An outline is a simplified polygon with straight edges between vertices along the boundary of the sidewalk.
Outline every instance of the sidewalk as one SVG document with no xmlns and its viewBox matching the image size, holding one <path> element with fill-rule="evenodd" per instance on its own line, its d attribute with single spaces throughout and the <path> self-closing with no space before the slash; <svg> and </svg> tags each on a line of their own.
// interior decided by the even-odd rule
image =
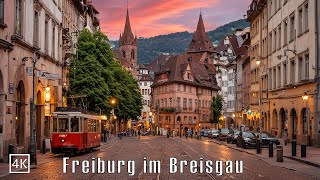
<svg viewBox="0 0 320 180">
<path fill-rule="evenodd" d="M 276 161 L 277 155 L 277 151 L 276 146 L 274 146 L 273 151 L 273 157 L 269 157 L 269 148 L 262 148 L 262 152 L 261 154 L 257 154 L 255 149 L 243 149 L 242 147 L 238 147 L 234 144 L 230 144 L 224 141 L 212 140 L 214 144 L 215 143 L 218 144 L 223 145 L 231 149 L 232 149 L 252 155 L 257 156 L 259 159 L 264 161 L 272 165 L 278 166 L 284 168 L 301 172 L 307 174 L 315 176 L 320 177 L 320 148 L 317 147 L 307 146 L 307 153 L 306 158 L 301 158 L 301 146 L 297 144 L 297 148 L 296 157 L 292 157 L 291 150 L 292 145 L 293 144 L 289 143 L 286 145 L 283 144 L 284 141 L 281 139 L 279 139 L 283 148 L 283 162 L 278 162 Z"/>
</svg>

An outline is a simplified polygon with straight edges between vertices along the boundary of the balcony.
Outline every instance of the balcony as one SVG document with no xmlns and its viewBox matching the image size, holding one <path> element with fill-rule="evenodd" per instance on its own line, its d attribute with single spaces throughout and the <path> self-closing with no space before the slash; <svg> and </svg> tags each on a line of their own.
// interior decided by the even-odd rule
<svg viewBox="0 0 320 180">
<path fill-rule="evenodd" d="M 169 108 L 160 108 L 160 112 L 167 113 L 172 113 L 176 112 L 176 109 L 172 107 L 167 107 Z"/>
</svg>

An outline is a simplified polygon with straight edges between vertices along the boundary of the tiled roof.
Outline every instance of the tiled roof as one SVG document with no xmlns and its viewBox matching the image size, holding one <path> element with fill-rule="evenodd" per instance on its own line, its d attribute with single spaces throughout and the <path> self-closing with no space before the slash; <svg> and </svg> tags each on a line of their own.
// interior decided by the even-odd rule
<svg viewBox="0 0 320 180">
<path fill-rule="evenodd" d="M 119 42 L 119 46 L 126 45 L 137 45 L 137 38 L 135 37 L 134 36 L 132 32 L 130 22 L 128 8 L 127 10 L 126 19 L 124 31 L 122 35 L 120 34 Z"/>
<path fill-rule="evenodd" d="M 146 66 L 147 69 L 152 72 L 156 72 L 155 73 L 160 71 L 162 69 L 166 62 L 170 57 L 170 55 L 161 55 L 159 56 L 148 64 Z"/>
<path fill-rule="evenodd" d="M 191 52 L 213 52 L 215 51 L 213 45 L 206 32 L 205 31 L 204 23 L 203 22 L 202 15 L 200 14 L 196 31 L 193 36 L 192 40 L 189 46 L 188 50 L 189 54 Z"/>
<path fill-rule="evenodd" d="M 152 86 L 156 86 L 162 83 L 167 82 L 165 83 L 172 82 L 183 82 L 195 85 L 209 87 L 217 90 L 221 89 L 217 85 L 215 76 L 216 72 L 215 66 L 211 63 L 211 59 L 208 57 L 206 52 L 204 53 L 186 53 L 184 54 L 171 56 L 169 60 L 165 64 L 164 68 L 156 74 L 155 79 L 155 84 Z M 191 72 L 194 78 L 193 82 L 189 80 L 184 80 L 183 75 L 188 66 L 191 68 Z M 168 74 L 168 80 L 164 81 L 160 79 L 162 74 Z"/>
</svg>

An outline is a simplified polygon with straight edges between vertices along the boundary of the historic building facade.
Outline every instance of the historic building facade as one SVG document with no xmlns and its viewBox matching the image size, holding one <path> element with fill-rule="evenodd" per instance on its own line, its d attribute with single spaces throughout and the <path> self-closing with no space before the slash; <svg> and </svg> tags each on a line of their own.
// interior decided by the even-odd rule
<svg viewBox="0 0 320 180">
<path fill-rule="evenodd" d="M 269 104 L 267 93 L 268 65 L 266 49 L 267 47 L 267 30 L 268 26 L 267 21 L 267 0 L 263 0 L 259 1 L 257 0 L 253 0 L 249 7 L 249 9 L 247 12 L 247 21 L 251 22 L 250 33 L 250 39 L 251 37 L 250 46 L 250 83 L 251 81 L 250 90 L 250 104 L 249 109 L 246 109 L 246 114 L 245 112 L 244 117 L 248 123 L 247 123 L 251 128 L 256 129 L 260 128 L 261 118 L 261 111 L 263 114 L 263 124 L 267 124 L 268 120 Z M 259 100 L 261 96 L 262 101 Z M 262 88 L 262 91 L 259 89 Z"/>
<path fill-rule="evenodd" d="M 0 160 L 7 161 L 8 144 L 14 144 L 16 153 L 24 153 L 28 152 L 30 139 L 30 101 L 34 87 L 36 143 L 37 149 L 41 149 L 42 142 L 45 138 L 50 136 L 50 117 L 56 106 L 61 106 L 62 102 L 62 85 L 61 81 L 62 73 L 62 50 L 61 46 L 62 42 L 62 1 L 55 0 L 53 1 L 35 1 L 14 0 L 10 1 L 4 1 L 4 6 L 1 7 L 4 14 L 0 23 L 0 75 L 0 136 Z M 32 68 L 34 59 L 36 61 L 35 68 L 35 85 L 33 88 L 32 77 L 33 70 Z"/>
<path fill-rule="evenodd" d="M 316 86 L 315 82 L 317 69 L 314 68 L 319 60 L 316 54 L 320 50 L 316 48 L 315 38 L 316 40 L 316 26 L 318 19 L 315 7 L 315 1 L 307 0 L 305 1 L 268 1 L 268 42 L 269 80 L 268 85 L 269 89 L 270 109 L 270 128 L 273 133 L 281 137 L 285 129 L 288 129 L 289 140 L 296 139 L 299 144 L 304 143 L 312 145 L 318 143 L 315 138 L 319 137 L 319 131 L 317 128 L 319 117 L 314 113 L 315 109 Z M 301 96 L 306 96 L 309 98 L 303 99 Z"/>
<path fill-rule="evenodd" d="M 212 57 L 215 56 L 215 50 L 205 31 L 202 15 L 200 15 L 197 28 L 189 47 L 188 52 L 180 55 L 170 56 L 159 72 L 155 73 L 155 78 L 154 83 L 152 86 L 152 111 L 155 115 L 155 130 L 159 133 L 171 133 L 179 135 L 180 133 L 185 134 L 190 128 L 194 132 L 198 132 L 202 129 L 209 129 L 213 125 L 209 122 L 212 116 L 210 108 L 212 99 L 212 97 L 217 95 L 219 88 L 216 81 L 216 71 Z"/>
</svg>

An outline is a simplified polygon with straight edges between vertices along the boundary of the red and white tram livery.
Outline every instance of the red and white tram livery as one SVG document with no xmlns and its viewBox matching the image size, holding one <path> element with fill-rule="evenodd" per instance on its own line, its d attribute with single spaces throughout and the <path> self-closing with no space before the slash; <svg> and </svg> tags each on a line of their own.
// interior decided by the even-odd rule
<svg viewBox="0 0 320 180">
<path fill-rule="evenodd" d="M 101 132 L 101 116 L 89 114 L 84 113 L 77 109 L 73 108 L 63 108 L 57 107 L 56 112 L 53 113 L 52 128 L 51 150 L 53 154 L 68 153 L 75 153 L 87 151 L 100 146 Z"/>
</svg>

